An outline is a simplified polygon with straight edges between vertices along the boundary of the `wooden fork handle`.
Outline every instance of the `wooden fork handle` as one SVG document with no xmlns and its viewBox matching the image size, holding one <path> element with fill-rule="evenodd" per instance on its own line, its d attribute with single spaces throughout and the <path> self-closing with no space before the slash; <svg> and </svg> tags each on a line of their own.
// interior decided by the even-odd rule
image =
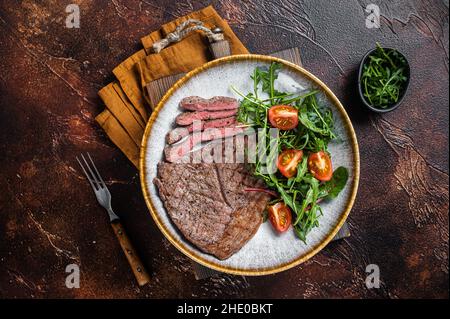
<svg viewBox="0 0 450 319">
<path fill-rule="evenodd" d="M 149 282 L 150 278 L 141 261 L 137 254 L 126 233 L 120 221 L 113 221 L 111 224 L 115 234 L 130 265 L 137 281 L 139 286 L 143 286 Z"/>
</svg>

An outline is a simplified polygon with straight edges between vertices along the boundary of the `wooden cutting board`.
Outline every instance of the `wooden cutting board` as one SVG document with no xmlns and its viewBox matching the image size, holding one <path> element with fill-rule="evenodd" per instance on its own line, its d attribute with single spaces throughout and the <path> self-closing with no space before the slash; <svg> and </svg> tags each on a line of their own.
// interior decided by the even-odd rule
<svg viewBox="0 0 450 319">
<path fill-rule="evenodd" d="M 156 106 L 167 91 L 175 82 L 185 75 L 184 73 L 162 78 L 151 82 L 146 86 L 151 103 L 151 107 L 155 108 Z M 301 56 L 298 48 L 292 48 L 277 52 L 269 55 L 289 61 L 297 65 L 302 66 Z M 221 41 L 216 43 L 211 44 L 212 57 L 218 58 L 230 55 L 230 48 L 227 41 Z M 218 273 L 217 271 L 210 269 L 192 261 L 192 266 L 196 279 L 201 279 L 210 277 Z M 333 239 L 333 241 L 345 238 L 350 236 L 349 225 L 345 222 L 339 231 Z"/>
</svg>

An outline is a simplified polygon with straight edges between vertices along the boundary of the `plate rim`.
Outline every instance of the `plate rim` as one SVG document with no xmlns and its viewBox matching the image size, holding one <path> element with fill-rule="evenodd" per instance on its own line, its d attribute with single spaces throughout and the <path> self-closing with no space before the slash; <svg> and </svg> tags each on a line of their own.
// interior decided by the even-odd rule
<svg viewBox="0 0 450 319">
<path fill-rule="evenodd" d="M 181 78 L 167 91 L 153 111 L 146 125 L 141 144 L 139 163 L 140 179 L 143 195 L 148 209 L 153 219 L 162 233 L 169 242 L 185 255 L 196 262 L 202 265 L 218 271 L 234 275 L 255 276 L 267 275 L 281 272 L 294 267 L 310 259 L 325 247 L 337 233 L 347 218 L 353 206 L 358 189 L 360 173 L 360 161 L 359 148 L 355 131 L 348 115 L 343 106 L 339 100 L 327 85 L 314 75 L 302 67 L 290 62 L 276 57 L 254 54 L 241 54 L 221 58 L 208 62 L 201 66 L 194 69 Z M 331 100 L 343 117 L 344 126 L 348 133 L 351 139 L 352 152 L 354 157 L 353 183 L 350 195 L 345 207 L 344 211 L 340 216 L 336 225 L 320 243 L 316 245 L 308 252 L 291 261 L 272 267 L 253 269 L 243 269 L 221 265 L 205 259 L 195 254 L 180 241 L 174 238 L 159 218 L 150 196 L 146 181 L 147 177 L 146 163 L 145 159 L 147 151 L 148 141 L 152 127 L 160 111 L 174 92 L 190 79 L 194 76 L 218 65 L 239 61 L 250 61 L 271 62 L 279 62 L 297 72 L 299 72 L 320 87 Z"/>
</svg>

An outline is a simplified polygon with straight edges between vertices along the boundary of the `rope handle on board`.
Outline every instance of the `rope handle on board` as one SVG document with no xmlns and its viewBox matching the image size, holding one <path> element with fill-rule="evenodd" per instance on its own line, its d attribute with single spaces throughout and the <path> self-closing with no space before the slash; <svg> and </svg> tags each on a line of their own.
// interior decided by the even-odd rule
<svg viewBox="0 0 450 319">
<path fill-rule="evenodd" d="M 160 40 L 154 43 L 152 46 L 154 52 L 158 53 L 172 43 L 179 42 L 191 32 L 199 30 L 205 33 L 211 43 L 216 42 L 223 41 L 224 37 L 222 29 L 217 27 L 210 29 L 204 26 L 203 22 L 195 19 L 188 19 L 176 27 L 174 31 L 168 34 L 167 34 L 166 38 Z"/>
</svg>

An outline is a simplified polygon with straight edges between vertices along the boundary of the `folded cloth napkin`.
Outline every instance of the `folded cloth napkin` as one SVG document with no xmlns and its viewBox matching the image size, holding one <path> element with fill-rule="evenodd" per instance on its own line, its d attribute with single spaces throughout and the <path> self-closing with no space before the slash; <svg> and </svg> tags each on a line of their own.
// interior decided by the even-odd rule
<svg viewBox="0 0 450 319">
<path fill-rule="evenodd" d="M 232 54 L 246 54 L 247 50 L 231 29 L 225 20 L 221 18 L 211 5 L 201 10 L 182 17 L 163 25 L 160 30 L 155 31 L 141 39 L 143 48 L 124 61 L 112 71 L 117 80 L 101 89 L 99 95 L 105 104 L 107 108 L 95 118 L 115 145 L 116 144 L 135 166 L 139 168 L 139 158 L 141 141 L 147 121 L 152 111 L 145 87 L 150 82 L 163 77 L 187 72 L 209 61 L 211 57 L 208 48 L 208 42 L 200 31 L 194 31 L 181 41 L 171 45 L 164 49 L 159 53 L 153 53 L 152 46 L 155 42 L 164 38 L 181 23 L 189 19 L 201 20 L 207 28 L 219 27 L 223 30 L 225 38 L 230 42 Z"/>
</svg>

